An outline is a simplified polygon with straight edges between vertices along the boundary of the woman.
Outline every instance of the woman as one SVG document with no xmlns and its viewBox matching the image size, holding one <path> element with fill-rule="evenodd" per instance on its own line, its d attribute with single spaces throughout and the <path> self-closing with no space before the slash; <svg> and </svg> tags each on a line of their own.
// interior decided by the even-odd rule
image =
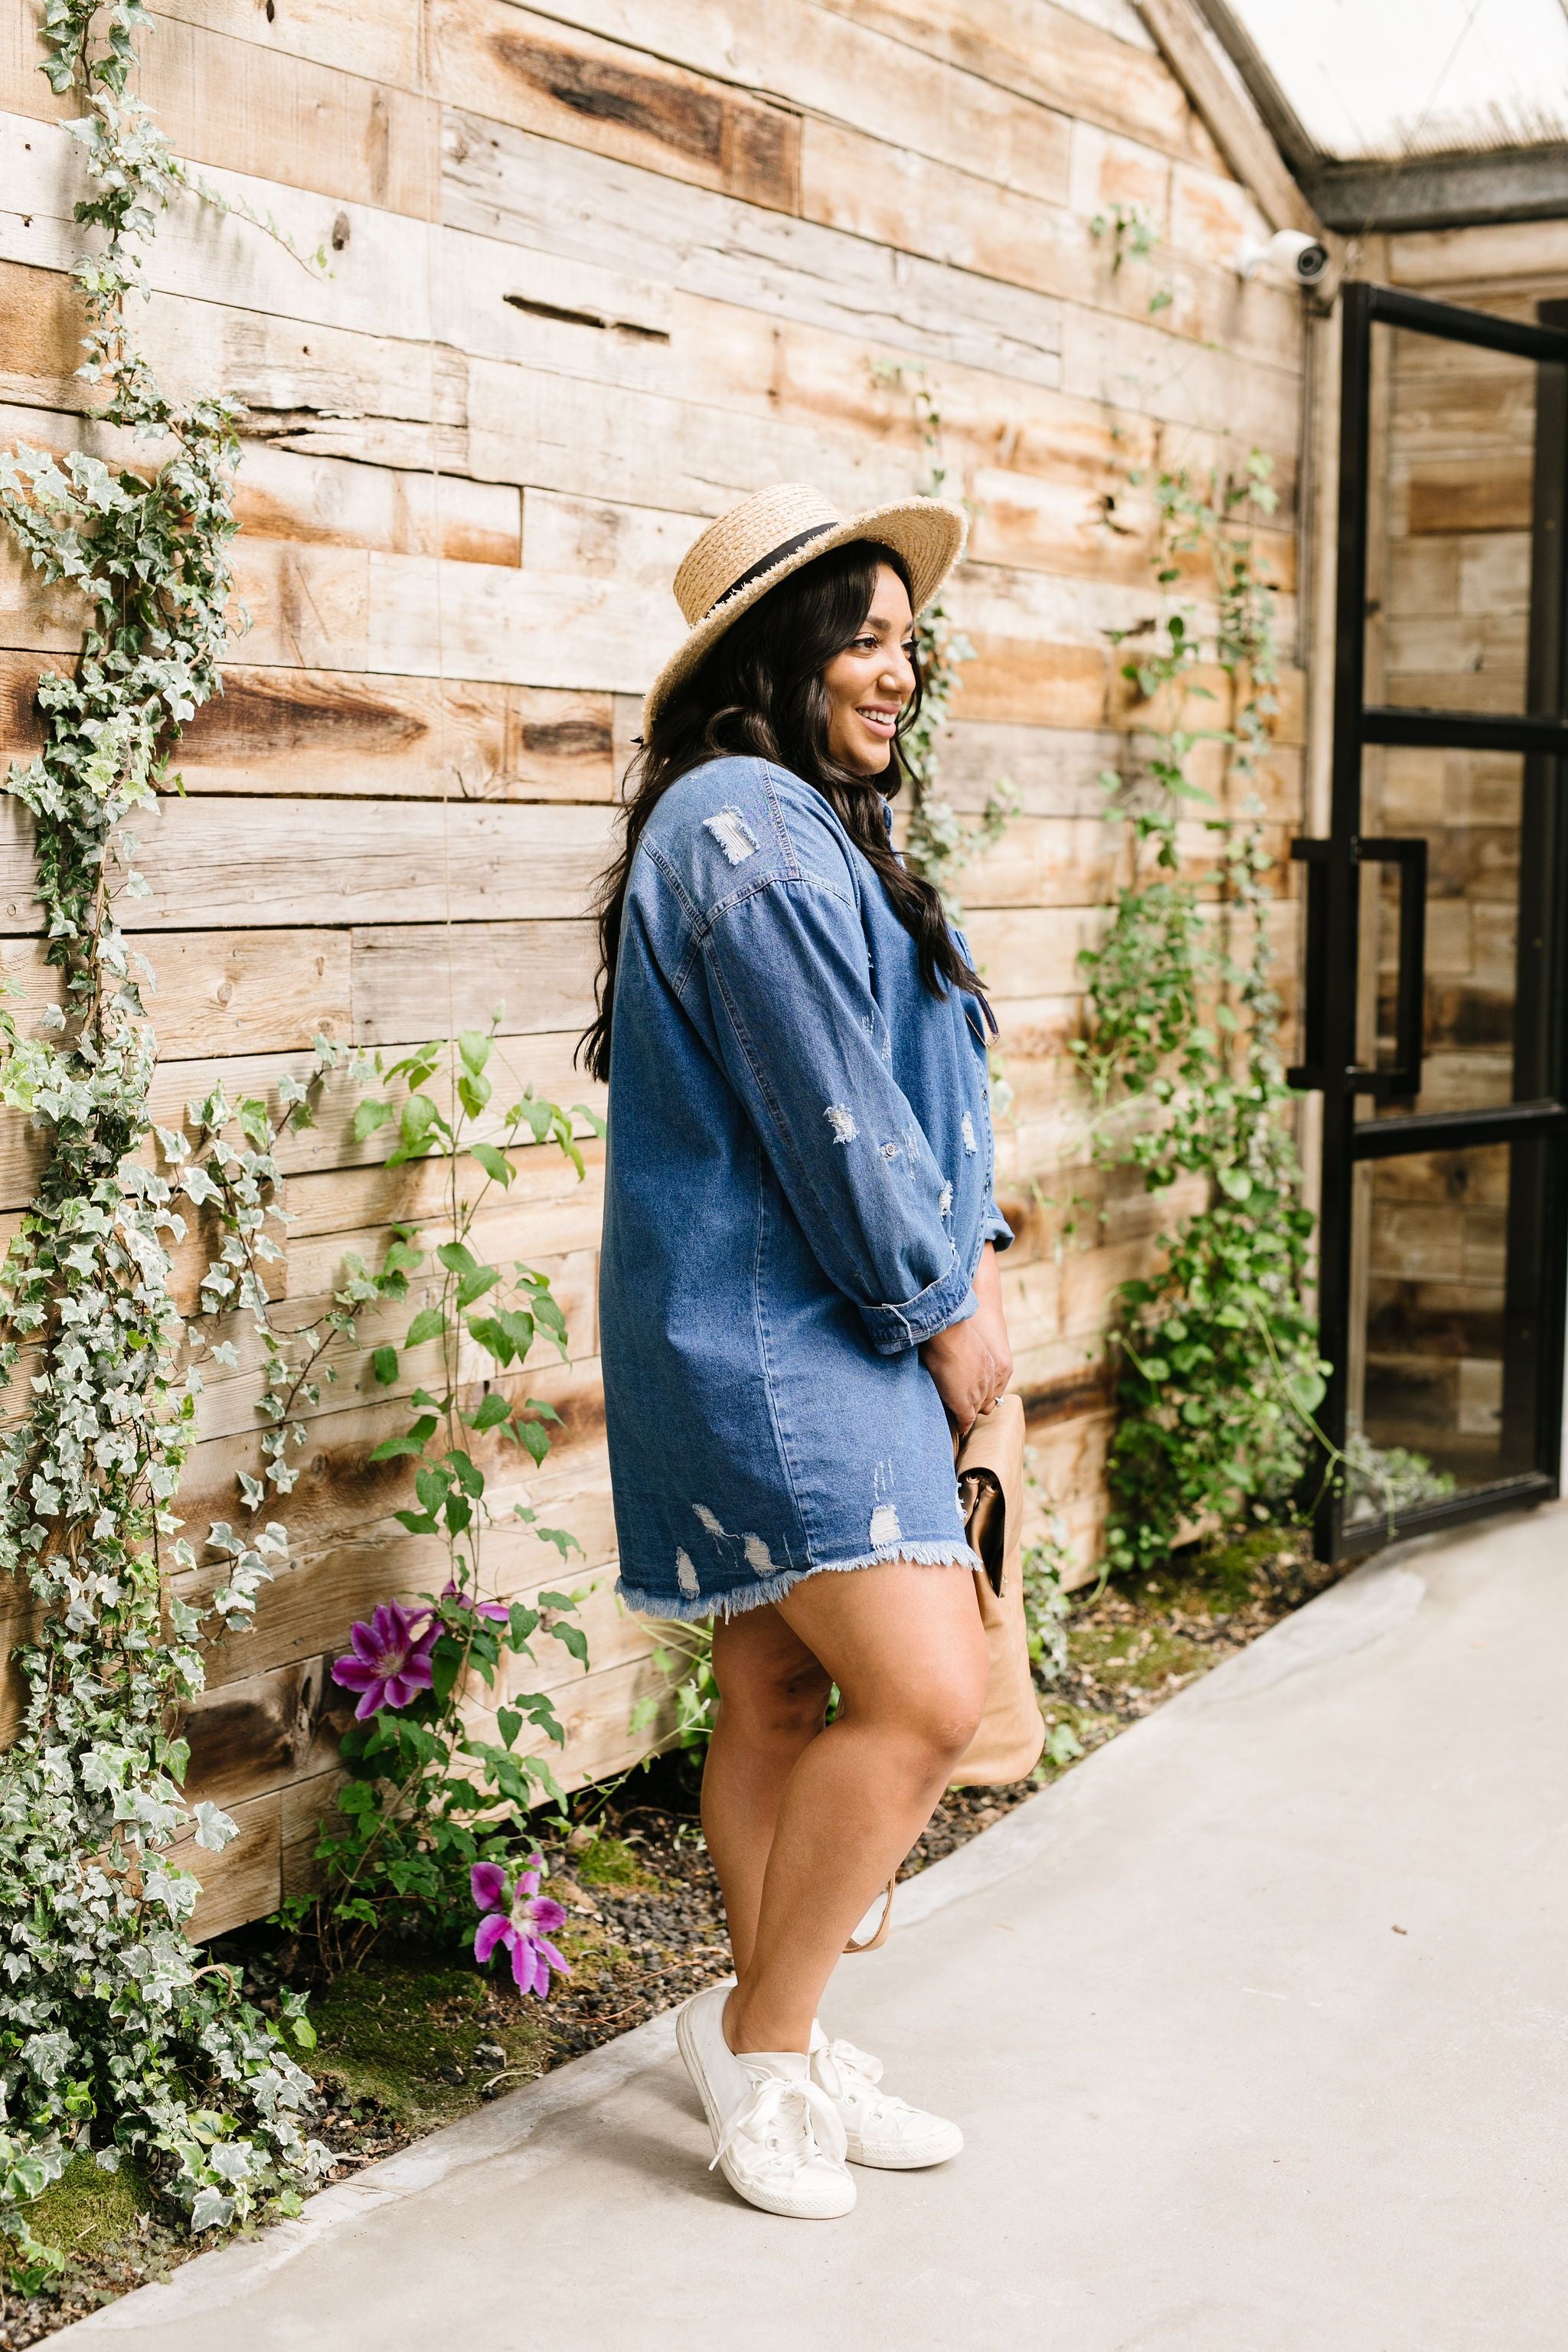
<svg viewBox="0 0 1568 2352">
<path fill-rule="evenodd" d="M 960 2130 L 879 2091 L 878 2063 L 822 2034 L 816 2005 L 847 1937 L 922 1831 L 984 1709 L 988 1663 L 953 1477 L 952 1441 L 1003 1389 L 1011 1370 L 995 1255 L 1012 1237 L 994 1202 L 983 1001 L 964 943 L 890 845 L 889 798 L 902 783 L 899 742 L 920 708 L 912 621 L 962 551 L 963 513 L 923 499 L 842 520 L 816 491 L 791 486 L 756 495 L 705 531 L 674 583 L 690 633 L 649 690 L 622 851 L 601 887 L 599 1016 L 584 1042 L 591 1068 L 610 1085 L 610 1137 L 600 1307 L 607 1425 L 626 1604 L 661 1618 L 712 1616 L 720 1707 L 704 1777 L 701 1818 L 726 1904 L 737 1979 L 686 2004 L 678 2032 L 731 2186 L 763 2210 L 826 2219 L 854 2205 L 849 2160 L 910 2169 L 956 2154 Z"/>
</svg>

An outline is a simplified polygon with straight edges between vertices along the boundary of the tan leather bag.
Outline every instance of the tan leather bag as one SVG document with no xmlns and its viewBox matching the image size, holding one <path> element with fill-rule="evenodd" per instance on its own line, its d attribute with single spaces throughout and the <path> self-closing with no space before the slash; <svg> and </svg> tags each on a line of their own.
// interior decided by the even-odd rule
<svg viewBox="0 0 1568 2352">
<path fill-rule="evenodd" d="M 985 1711 L 973 1738 L 948 1784 L 955 1788 L 1015 1782 L 1027 1777 L 1038 1761 L 1045 1744 L 1045 1725 L 1030 1669 L 1022 1573 L 1025 1415 L 1021 1399 L 1006 1394 L 977 1420 L 958 1448 L 956 1470 L 968 1538 L 985 1564 L 973 1577 L 990 1655 L 990 1672 Z"/>
<path fill-rule="evenodd" d="M 985 1711 L 973 1740 L 950 1778 L 950 1788 L 1009 1783 L 1026 1778 L 1038 1761 L 1045 1744 L 1045 1725 L 1030 1669 L 1022 1576 L 1025 1415 L 1021 1399 L 1005 1394 L 957 1445 L 955 1468 L 968 1540 L 985 1565 L 974 1572 L 974 1586 L 989 1651 L 990 1667 Z M 889 1927 L 896 1877 L 887 1887 L 881 1920 L 873 1937 L 845 1946 L 849 1954 L 876 1949 L 886 1940 Z"/>
</svg>

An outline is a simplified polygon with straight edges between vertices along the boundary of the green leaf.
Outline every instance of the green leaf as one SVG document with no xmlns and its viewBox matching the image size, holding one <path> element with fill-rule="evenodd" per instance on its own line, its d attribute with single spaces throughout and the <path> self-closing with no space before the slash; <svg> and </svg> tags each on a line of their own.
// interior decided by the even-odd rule
<svg viewBox="0 0 1568 2352">
<path fill-rule="evenodd" d="M 447 1319 L 445 1312 L 440 1307 L 428 1307 L 418 1311 L 410 1323 L 404 1343 L 405 1348 L 415 1348 L 444 1334 L 447 1328 Z"/>
<path fill-rule="evenodd" d="M 437 1428 L 437 1421 L 433 1414 L 420 1417 L 405 1435 L 386 1440 L 373 1450 L 368 1458 L 374 1463 L 420 1453 Z"/>
<path fill-rule="evenodd" d="M 521 1729 L 523 1718 L 516 1709 L 502 1706 L 497 1710 L 496 1721 L 504 1745 L 509 1749 L 512 1747 Z"/>
<path fill-rule="evenodd" d="M 449 1272 L 461 1276 L 472 1273 L 478 1268 L 479 1262 L 468 1248 L 461 1242 L 450 1242 L 438 1244 L 435 1254 L 439 1264 Z"/>
<path fill-rule="evenodd" d="M 1232 1199 L 1244 1203 L 1251 1195 L 1253 1189 L 1253 1179 L 1246 1170 L 1234 1167 L 1221 1167 L 1216 1171 L 1217 1181 L 1222 1190 Z"/>
<path fill-rule="evenodd" d="M 469 1148 L 471 1156 L 487 1175 L 505 1188 L 512 1183 L 514 1171 L 510 1163 L 500 1150 L 487 1142 L 473 1142 Z"/>
<path fill-rule="evenodd" d="M 466 1067 L 476 1074 L 483 1071 L 489 1057 L 492 1041 L 487 1033 L 469 1029 L 459 1033 L 458 1042 L 460 1057 Z"/>
<path fill-rule="evenodd" d="M 389 1345 L 384 1345 L 374 1351 L 372 1359 L 373 1375 L 379 1385 L 387 1386 L 395 1382 L 398 1373 L 399 1358 L 397 1349 Z"/>
<path fill-rule="evenodd" d="M 519 1420 L 514 1424 L 519 1443 L 530 1454 L 536 1465 L 542 1465 L 550 1449 L 550 1441 L 545 1432 L 535 1420 Z"/>
<path fill-rule="evenodd" d="M 484 1493 L 485 1477 L 466 1452 L 453 1449 L 446 1454 L 445 1459 L 457 1481 L 466 1493 L 477 1498 Z"/>
<path fill-rule="evenodd" d="M 508 1420 L 511 1409 L 507 1400 L 499 1393 L 492 1391 L 485 1396 L 475 1412 L 464 1416 L 468 1425 L 478 1433 L 487 1431 Z"/>
<path fill-rule="evenodd" d="M 500 1270 L 490 1265 L 480 1265 L 462 1276 L 458 1288 L 456 1304 L 458 1310 L 465 1310 L 493 1287 L 500 1279 Z"/>
<path fill-rule="evenodd" d="M 392 1106 L 385 1102 L 367 1098 L 361 1100 L 355 1109 L 352 1129 L 353 1139 L 356 1142 L 362 1142 L 373 1132 L 392 1119 L 394 1115 Z"/>
</svg>

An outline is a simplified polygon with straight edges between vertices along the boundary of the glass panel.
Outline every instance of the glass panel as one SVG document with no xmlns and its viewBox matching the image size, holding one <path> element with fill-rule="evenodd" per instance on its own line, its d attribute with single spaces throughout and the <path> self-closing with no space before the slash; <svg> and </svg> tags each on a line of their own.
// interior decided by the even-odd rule
<svg viewBox="0 0 1568 2352">
<path fill-rule="evenodd" d="M 1482 1486 L 1532 1467 L 1537 1440 L 1537 1370 L 1544 1154 L 1540 1143 L 1523 1142 L 1406 1156 L 1361 1165 L 1356 1171 L 1353 1292 L 1359 1344 L 1353 1362 L 1347 1451 L 1355 1468 L 1347 1485 L 1347 1518 L 1355 1525 L 1419 1502 Z"/>
<path fill-rule="evenodd" d="M 1534 362 L 1380 324 L 1372 341 L 1366 702 L 1513 714 L 1525 710 L 1537 379 Z"/>
<path fill-rule="evenodd" d="M 1367 752 L 1363 772 L 1363 834 L 1367 838 L 1423 836 L 1428 844 L 1424 1000 L 1425 1053 L 1420 1096 L 1360 1105 L 1362 1116 L 1492 1108 L 1516 1098 L 1514 1043 L 1521 823 L 1525 761 L 1519 754 L 1379 748 Z M 1394 866 L 1367 864 L 1363 873 L 1359 1060 L 1365 1067 L 1394 1066 L 1401 875 Z"/>
<path fill-rule="evenodd" d="M 1401 159 L 1411 152 L 1468 152 L 1568 137 L 1568 24 L 1555 0 L 1380 0 L 1371 7 L 1363 0 L 1231 0 L 1232 6 L 1313 144 L 1330 156 Z"/>
</svg>

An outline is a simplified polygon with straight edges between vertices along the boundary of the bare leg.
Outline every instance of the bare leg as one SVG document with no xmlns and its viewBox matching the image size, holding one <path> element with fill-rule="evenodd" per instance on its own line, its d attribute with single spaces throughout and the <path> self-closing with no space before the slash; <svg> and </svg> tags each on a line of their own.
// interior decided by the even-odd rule
<svg viewBox="0 0 1568 2352">
<path fill-rule="evenodd" d="M 969 1569 L 914 1566 L 901 1561 L 805 1580 L 774 1606 L 775 1612 L 841 1691 L 841 1710 L 835 1722 L 802 1746 L 778 1801 L 753 1942 L 726 2013 L 726 2032 L 734 2050 L 805 2051 L 824 1988 L 857 1922 L 920 1835 L 983 1713 L 989 1664 Z M 744 1905 L 740 1881 L 748 1881 L 755 1863 L 742 1867 L 736 1906 Z"/>
<path fill-rule="evenodd" d="M 737 1972 L 743 1976 L 751 1963 L 764 1877 L 784 1788 L 802 1751 L 822 1732 L 831 1678 L 772 1604 L 714 1623 L 713 1667 L 721 1697 L 704 1770 L 701 1805 L 703 1830 L 721 1883 Z"/>
</svg>

